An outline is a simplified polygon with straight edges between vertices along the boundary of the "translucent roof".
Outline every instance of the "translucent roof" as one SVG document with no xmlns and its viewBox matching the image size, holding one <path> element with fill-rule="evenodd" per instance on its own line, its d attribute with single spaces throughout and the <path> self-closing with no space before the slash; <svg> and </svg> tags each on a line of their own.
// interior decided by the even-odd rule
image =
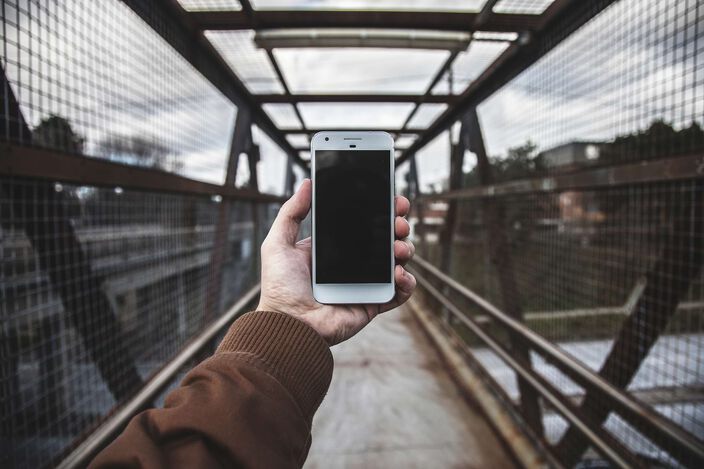
<svg viewBox="0 0 704 469">
<path fill-rule="evenodd" d="M 554 0 L 500 0 L 492 3 L 487 16 L 475 15 L 488 5 L 486 0 L 249 0 L 256 16 L 244 11 L 238 0 L 177 0 L 191 15 L 193 20 L 217 29 L 203 31 L 206 37 L 250 93 L 250 102 L 261 106 L 273 125 L 280 130 L 291 150 L 299 152 L 309 146 L 311 134 L 319 129 L 381 129 L 390 131 L 396 136 L 396 148 L 402 152 L 410 147 L 430 129 L 434 132 L 438 130 L 434 124 L 462 99 L 457 98 L 479 79 L 494 77 L 484 74 L 512 44 L 518 44 L 519 32 L 541 28 L 538 18 Z M 232 11 L 220 17 L 218 11 Z M 479 17 L 485 22 L 476 27 Z M 445 144 L 441 138 L 435 145 Z"/>
<path fill-rule="evenodd" d="M 274 55 L 280 66 L 288 86 L 291 92 L 304 94 L 317 93 L 401 93 L 412 94 L 423 93 L 429 85 L 437 70 L 450 54 L 446 51 L 433 50 L 379 49 L 375 48 L 308 48 L 304 49 L 274 49 Z"/>
<path fill-rule="evenodd" d="M 500 0 L 493 8 L 493 12 L 500 13 L 527 14 L 541 14 L 554 0 Z"/>
<path fill-rule="evenodd" d="M 297 116 L 293 105 L 283 103 L 277 104 L 269 103 L 262 106 L 264 110 L 272 119 L 275 125 L 280 128 L 288 128 L 301 129 L 301 123 Z"/>
<path fill-rule="evenodd" d="M 310 140 L 307 134 L 290 134 L 286 136 L 287 141 L 294 147 L 299 148 L 308 147 L 310 144 Z"/>
<path fill-rule="evenodd" d="M 408 128 L 413 129 L 425 129 L 443 112 L 448 108 L 447 104 L 441 103 L 430 103 L 428 104 L 421 104 L 416 112 L 408 123 Z"/>
<path fill-rule="evenodd" d="M 318 128 L 358 128 L 371 129 L 375 128 L 386 129 L 400 129 L 413 107 L 413 103 L 300 103 L 299 108 L 307 127 Z"/>
<path fill-rule="evenodd" d="M 241 10 L 241 4 L 236 0 L 178 0 L 179 4 L 187 11 L 212 11 Z"/>
<path fill-rule="evenodd" d="M 460 94 L 466 89 L 468 85 L 484 72 L 488 66 L 492 64 L 506 49 L 511 44 L 508 42 L 494 42 L 474 41 L 470 45 L 467 51 L 460 53 L 452 64 L 452 94 Z M 433 90 L 433 94 L 449 94 L 450 82 L 449 75 L 446 73 Z"/>
<path fill-rule="evenodd" d="M 251 30 L 243 31 L 205 31 L 206 38 L 210 41 L 251 93 L 283 93 L 284 90 L 265 51 L 256 47 L 253 41 L 255 32 Z"/>
</svg>

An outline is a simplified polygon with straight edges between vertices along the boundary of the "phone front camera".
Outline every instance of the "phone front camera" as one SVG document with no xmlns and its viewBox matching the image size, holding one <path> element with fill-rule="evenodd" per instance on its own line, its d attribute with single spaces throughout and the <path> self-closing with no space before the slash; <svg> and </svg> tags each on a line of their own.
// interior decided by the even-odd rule
<svg viewBox="0 0 704 469">
<path fill-rule="evenodd" d="M 327 137 L 325 137 L 325 141 L 329 141 L 329 138 Z"/>
</svg>

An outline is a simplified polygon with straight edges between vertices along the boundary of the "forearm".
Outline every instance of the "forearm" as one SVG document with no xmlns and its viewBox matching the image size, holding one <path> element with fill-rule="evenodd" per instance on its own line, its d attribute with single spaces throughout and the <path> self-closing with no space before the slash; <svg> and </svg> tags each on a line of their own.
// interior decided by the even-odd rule
<svg viewBox="0 0 704 469">
<path fill-rule="evenodd" d="M 256 312 L 247 314 L 234 323 L 214 356 L 199 365 L 188 374 L 181 385 L 166 398 L 165 407 L 144 412 L 133 419 L 125 431 L 92 462 L 91 467 L 113 466 L 156 467 L 298 467 L 303 463 L 310 444 L 310 428 L 313 415 L 328 388 L 332 372 L 332 358 L 326 342 L 311 328 L 295 318 L 281 313 Z"/>
</svg>

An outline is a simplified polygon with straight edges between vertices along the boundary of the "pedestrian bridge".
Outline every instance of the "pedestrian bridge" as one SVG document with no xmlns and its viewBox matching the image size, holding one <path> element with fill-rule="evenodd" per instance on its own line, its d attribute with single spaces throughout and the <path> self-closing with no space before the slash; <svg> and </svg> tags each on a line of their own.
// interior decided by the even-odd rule
<svg viewBox="0 0 704 469">
<path fill-rule="evenodd" d="M 410 222 L 417 255 L 408 267 L 419 283 L 409 303 L 379 317 L 356 338 L 332 348 L 336 363 L 332 386 L 314 421 L 308 467 L 704 467 L 704 17 L 704 8 L 698 0 L 140 0 L 70 1 L 2 0 L 0 140 L 0 467 L 82 467 L 142 409 L 159 405 L 188 369 L 211 352 L 230 323 L 257 303 L 260 244 L 280 205 L 309 172 L 311 134 L 322 129 L 384 129 L 395 138 L 397 191 L 412 200 Z"/>
</svg>

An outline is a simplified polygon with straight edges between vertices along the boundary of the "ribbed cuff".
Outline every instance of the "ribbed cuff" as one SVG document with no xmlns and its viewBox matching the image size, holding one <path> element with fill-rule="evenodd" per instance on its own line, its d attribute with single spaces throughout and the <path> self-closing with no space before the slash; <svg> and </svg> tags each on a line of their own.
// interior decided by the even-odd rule
<svg viewBox="0 0 704 469">
<path fill-rule="evenodd" d="M 306 324 L 290 315 L 277 312 L 255 311 L 244 315 L 235 321 L 218 347 L 215 355 L 226 352 L 243 352 L 255 355 L 268 367 L 268 371 L 289 391 L 299 404 L 306 418 L 310 419 L 320 404 L 330 384 L 333 368 L 333 359 L 327 343 L 316 331 Z"/>
</svg>

